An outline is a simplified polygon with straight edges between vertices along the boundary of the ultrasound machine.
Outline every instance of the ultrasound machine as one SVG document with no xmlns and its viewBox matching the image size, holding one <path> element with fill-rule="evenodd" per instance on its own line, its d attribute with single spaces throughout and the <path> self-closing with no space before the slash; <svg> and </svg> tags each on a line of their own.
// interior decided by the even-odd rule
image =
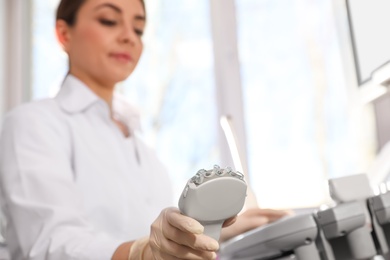
<svg viewBox="0 0 390 260">
<path fill-rule="evenodd" d="M 389 259 L 390 215 L 390 193 L 373 196 L 366 174 L 359 174 L 346 177 L 329 180 L 329 184 L 331 195 L 336 204 L 332 207 L 322 210 L 315 210 L 311 213 L 286 217 L 273 223 L 245 233 L 222 244 L 220 250 L 220 260 L 277 260 L 287 259 L 310 260 L 361 260 L 366 259 L 385 260 Z"/>
</svg>

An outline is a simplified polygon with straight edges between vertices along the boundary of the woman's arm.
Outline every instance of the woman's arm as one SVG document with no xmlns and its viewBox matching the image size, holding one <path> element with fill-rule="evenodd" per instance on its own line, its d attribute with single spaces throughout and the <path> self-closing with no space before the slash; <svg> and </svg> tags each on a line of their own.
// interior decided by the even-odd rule
<svg viewBox="0 0 390 260">
<path fill-rule="evenodd" d="M 50 111 L 53 107 L 28 104 L 18 108 L 6 117 L 0 139 L 0 180 L 2 199 L 5 206 L 5 212 L 10 226 L 7 230 L 11 232 L 8 237 L 9 246 L 19 251 L 23 259 L 81 259 L 85 260 L 110 259 L 114 251 L 124 241 L 118 241 L 95 229 L 83 215 L 84 207 L 79 189 L 75 183 L 75 177 L 72 168 L 70 139 L 66 123 Z"/>
<path fill-rule="evenodd" d="M 112 260 L 127 260 L 129 258 L 129 254 L 130 250 L 131 247 L 134 242 L 133 241 L 131 242 L 126 242 L 120 245 L 116 250 L 113 255 Z"/>
<path fill-rule="evenodd" d="M 161 259 L 167 260 L 174 259 L 192 259 L 196 260 L 209 259 L 216 259 L 216 252 L 219 247 L 217 241 L 203 234 L 203 226 L 195 220 L 181 214 L 177 208 L 168 208 L 163 210 L 158 218 L 154 222 L 151 227 L 151 232 L 149 237 L 132 242 L 125 243 L 118 247 L 111 260 L 138 260 Z"/>
</svg>

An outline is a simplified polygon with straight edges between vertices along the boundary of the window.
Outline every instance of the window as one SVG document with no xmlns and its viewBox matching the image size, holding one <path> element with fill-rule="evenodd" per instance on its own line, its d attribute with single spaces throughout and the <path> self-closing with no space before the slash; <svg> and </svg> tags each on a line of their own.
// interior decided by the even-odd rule
<svg viewBox="0 0 390 260">
<path fill-rule="evenodd" d="M 143 125 L 145 139 L 155 148 L 171 174 L 177 196 L 181 192 L 187 180 L 191 177 L 201 168 L 210 168 L 219 160 L 217 130 L 218 124 L 216 113 L 214 85 L 213 51 L 208 0 L 167 1 L 163 0 L 146 1 L 148 9 L 148 19 L 146 33 L 144 37 L 145 47 L 143 56 L 134 74 L 127 81 L 122 84 L 120 91 L 140 107 L 145 120 Z"/>
<path fill-rule="evenodd" d="M 32 67 L 33 71 L 32 96 L 33 99 L 39 99 L 55 95 L 67 71 L 67 57 L 56 40 L 55 31 L 55 14 L 59 1 L 60 0 L 33 0 L 33 34 L 33 62 Z"/>
<path fill-rule="evenodd" d="M 303 1 L 277 0 L 236 0 L 238 19 L 240 60 L 242 73 L 249 160 L 249 168 L 252 184 L 260 206 L 282 208 L 315 206 L 325 201 L 327 192 L 326 179 L 363 172 L 374 153 L 374 139 L 366 136 L 373 129 L 367 129 L 364 114 L 360 105 L 354 98 L 354 94 L 347 87 L 342 65 L 341 54 L 332 7 L 332 1 L 327 0 Z"/>
</svg>

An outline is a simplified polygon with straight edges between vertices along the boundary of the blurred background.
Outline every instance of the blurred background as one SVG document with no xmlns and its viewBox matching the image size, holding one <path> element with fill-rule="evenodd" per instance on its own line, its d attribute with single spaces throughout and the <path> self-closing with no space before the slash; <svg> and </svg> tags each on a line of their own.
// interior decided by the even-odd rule
<svg viewBox="0 0 390 260">
<path fill-rule="evenodd" d="M 148 22 L 144 40 L 145 48 L 140 64 L 132 76 L 118 86 L 118 90 L 140 109 L 142 117 L 142 138 L 157 150 L 160 157 L 167 167 L 174 183 L 176 195 L 180 193 L 187 180 L 202 168 L 211 168 L 214 164 L 235 166 L 220 121 L 223 116 L 229 116 L 235 134 L 243 170 L 247 175 L 260 207 L 271 208 L 300 208 L 313 207 L 329 202 L 327 179 L 359 173 L 369 173 L 377 155 L 389 140 L 386 110 L 389 106 L 386 89 L 370 85 L 365 79 L 378 65 L 368 69 L 362 74 L 358 67 L 357 52 L 348 5 L 345 0 L 146 0 Z M 21 103 L 54 96 L 67 71 L 67 58 L 57 42 L 54 33 L 55 13 L 59 0 L 0 0 L 0 121 L 6 112 Z M 367 10 L 363 5 L 386 2 L 382 0 L 367 1 L 356 0 L 356 20 L 361 22 Z"/>
</svg>

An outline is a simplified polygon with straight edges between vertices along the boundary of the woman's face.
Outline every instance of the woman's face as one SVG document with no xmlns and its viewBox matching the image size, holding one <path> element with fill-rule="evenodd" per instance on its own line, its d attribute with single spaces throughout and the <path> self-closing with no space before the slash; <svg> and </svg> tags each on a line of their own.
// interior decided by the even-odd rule
<svg viewBox="0 0 390 260">
<path fill-rule="evenodd" d="M 70 61 L 70 72 L 80 77 L 86 77 L 95 81 L 102 85 L 111 85 L 124 80 L 132 73 L 141 55 L 143 45 L 141 37 L 143 33 L 145 25 L 145 14 L 143 6 L 140 0 L 87 0 L 81 7 L 78 13 L 75 25 L 71 27 L 66 26 L 67 32 L 62 43 L 66 52 L 68 53 Z"/>
</svg>

